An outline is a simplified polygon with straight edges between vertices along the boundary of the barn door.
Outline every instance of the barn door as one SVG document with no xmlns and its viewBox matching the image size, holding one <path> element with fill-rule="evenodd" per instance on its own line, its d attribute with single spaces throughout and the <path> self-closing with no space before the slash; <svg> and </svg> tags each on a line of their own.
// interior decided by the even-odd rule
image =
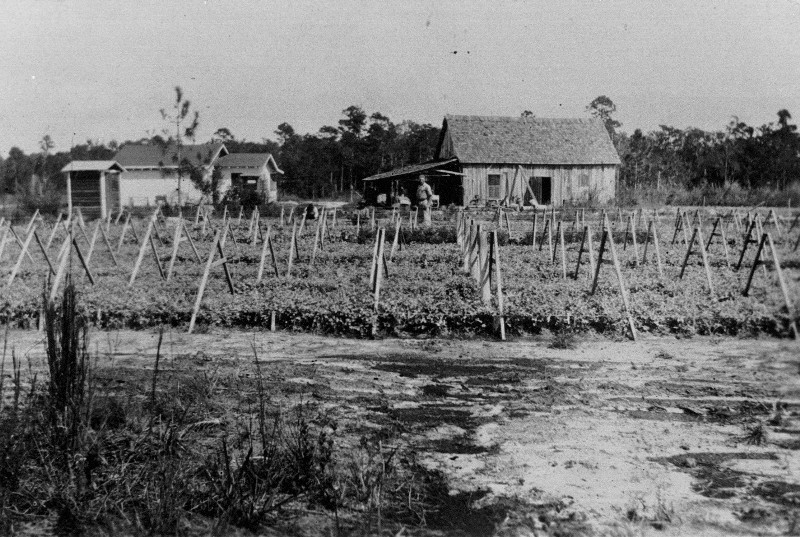
<svg viewBox="0 0 800 537">
<path fill-rule="evenodd" d="M 537 204 L 546 205 L 552 204 L 552 181 L 551 177 L 544 177 L 536 176 L 529 178 L 530 191 L 526 188 L 525 202 L 529 203 L 531 199 L 531 190 L 536 198 Z"/>
</svg>

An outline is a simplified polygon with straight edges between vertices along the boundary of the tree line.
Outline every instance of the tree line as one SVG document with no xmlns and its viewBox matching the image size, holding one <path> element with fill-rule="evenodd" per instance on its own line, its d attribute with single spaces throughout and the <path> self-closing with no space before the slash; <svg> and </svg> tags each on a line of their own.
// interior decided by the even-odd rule
<svg viewBox="0 0 800 537">
<path fill-rule="evenodd" d="M 735 186 L 745 189 L 767 188 L 781 191 L 800 179 L 800 136 L 789 111 L 785 109 L 778 110 L 776 120 L 759 126 L 751 126 L 735 117 L 720 131 L 708 131 L 691 127 L 683 129 L 660 124 L 659 129 L 646 133 L 637 128 L 631 135 L 618 129 L 621 125 L 614 117 L 616 107 L 609 97 L 600 96 L 587 107 L 589 112 L 603 120 L 622 161 L 620 180 L 623 187 L 635 189 L 652 188 L 681 188 L 690 189 L 711 187 L 728 188 Z"/>
<path fill-rule="evenodd" d="M 734 118 L 720 131 L 706 131 L 696 128 L 682 129 L 664 125 L 648 133 L 636 128 L 631 134 L 624 132 L 615 117 L 616 107 L 608 96 L 599 96 L 586 107 L 590 114 L 603 120 L 621 159 L 620 187 L 630 189 L 723 187 L 733 185 L 748 189 L 760 188 L 783 189 L 800 179 L 800 136 L 788 110 L 779 110 L 776 121 L 755 127 Z M 208 142 L 223 142 L 230 152 L 268 152 L 274 155 L 284 174 L 278 178 L 281 194 L 308 198 L 326 198 L 360 190 L 365 177 L 402 166 L 433 160 L 440 127 L 406 120 L 397 124 L 379 112 L 369 113 L 359 106 L 353 105 L 344 109 L 337 125 L 324 125 L 316 133 L 298 134 L 289 123 L 281 123 L 274 132 L 275 139 L 265 138 L 258 142 L 239 139 L 226 127 L 218 128 Z M 0 159 L 0 193 L 40 199 L 50 197 L 55 204 L 65 185 L 61 169 L 72 160 L 113 159 L 121 144 L 114 141 L 105 144 L 90 140 L 63 151 L 54 151 L 56 145 L 48 135 L 39 142 L 40 151 L 29 154 L 13 146 L 5 159 Z M 161 133 L 126 143 L 147 143 L 156 144 L 183 143 L 181 132 L 193 142 L 199 119 L 196 113 L 189 126 L 181 130 L 180 119 L 189 116 L 189 102 L 182 99 L 177 87 L 176 115 L 161 113 L 168 124 L 177 127 L 175 136 L 165 128 Z M 522 115 L 530 118 L 533 113 L 527 110 Z"/>
</svg>

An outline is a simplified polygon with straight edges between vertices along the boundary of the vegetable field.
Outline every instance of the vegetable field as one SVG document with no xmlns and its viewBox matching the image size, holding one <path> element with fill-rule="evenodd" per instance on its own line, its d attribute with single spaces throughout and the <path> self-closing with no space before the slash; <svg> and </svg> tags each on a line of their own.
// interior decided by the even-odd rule
<svg viewBox="0 0 800 537">
<path fill-rule="evenodd" d="M 716 334 L 754 336 L 761 334 L 791 337 L 800 309 L 800 225 L 796 215 L 786 210 L 665 209 L 630 212 L 574 209 L 557 212 L 438 211 L 429 230 L 413 225 L 414 213 L 328 210 L 317 220 L 302 220 L 289 214 L 274 219 L 251 214 L 164 218 L 157 210 L 151 218 L 137 219 L 124 212 L 106 220 L 84 221 L 80 215 L 55 221 L 35 217 L 27 222 L 0 222 L 0 321 L 23 327 L 37 326 L 46 284 L 62 285 L 68 273 L 79 286 L 81 306 L 100 328 L 141 328 L 165 324 L 188 329 L 196 306 L 195 332 L 211 326 L 272 328 L 361 337 L 438 335 L 499 337 L 500 319 L 508 336 L 535 334 L 544 329 L 590 331 L 628 338 L 637 333 Z M 497 245 L 487 266 L 477 251 L 477 227 L 496 232 Z M 376 237 L 385 239 L 380 256 Z M 760 262 L 752 271 L 761 241 Z"/>
</svg>

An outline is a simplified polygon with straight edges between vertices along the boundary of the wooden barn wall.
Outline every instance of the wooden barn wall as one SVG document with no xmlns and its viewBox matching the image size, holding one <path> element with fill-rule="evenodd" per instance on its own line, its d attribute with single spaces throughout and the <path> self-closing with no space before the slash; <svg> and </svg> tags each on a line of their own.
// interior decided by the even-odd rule
<svg viewBox="0 0 800 537">
<path fill-rule="evenodd" d="M 507 191 L 514 186 L 512 196 L 524 199 L 526 190 L 525 183 L 532 177 L 551 177 L 552 189 L 552 202 L 556 205 L 561 205 L 565 200 L 586 201 L 591 194 L 600 203 L 608 202 L 615 197 L 616 175 L 616 165 L 594 166 L 543 166 L 521 165 L 515 186 L 514 178 L 518 165 L 470 164 L 462 164 L 464 195 L 464 204 L 468 204 L 476 195 L 484 202 L 488 200 L 488 175 L 497 174 L 501 175 L 500 190 L 500 199 L 504 198 Z M 581 186 L 580 179 L 583 174 L 589 175 L 588 186 Z"/>
</svg>

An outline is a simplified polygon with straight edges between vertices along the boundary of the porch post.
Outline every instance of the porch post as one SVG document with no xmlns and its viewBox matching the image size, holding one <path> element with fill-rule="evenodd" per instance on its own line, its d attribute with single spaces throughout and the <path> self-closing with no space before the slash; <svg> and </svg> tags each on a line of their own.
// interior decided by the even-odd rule
<svg viewBox="0 0 800 537">
<path fill-rule="evenodd" d="M 100 184 L 101 218 L 104 219 L 107 217 L 107 202 L 106 175 L 105 171 L 101 171 L 99 180 Z"/>
<path fill-rule="evenodd" d="M 72 196 L 72 190 L 71 179 L 72 171 L 67 172 L 67 187 L 68 209 L 68 213 L 71 217 L 73 211 Z"/>
</svg>

